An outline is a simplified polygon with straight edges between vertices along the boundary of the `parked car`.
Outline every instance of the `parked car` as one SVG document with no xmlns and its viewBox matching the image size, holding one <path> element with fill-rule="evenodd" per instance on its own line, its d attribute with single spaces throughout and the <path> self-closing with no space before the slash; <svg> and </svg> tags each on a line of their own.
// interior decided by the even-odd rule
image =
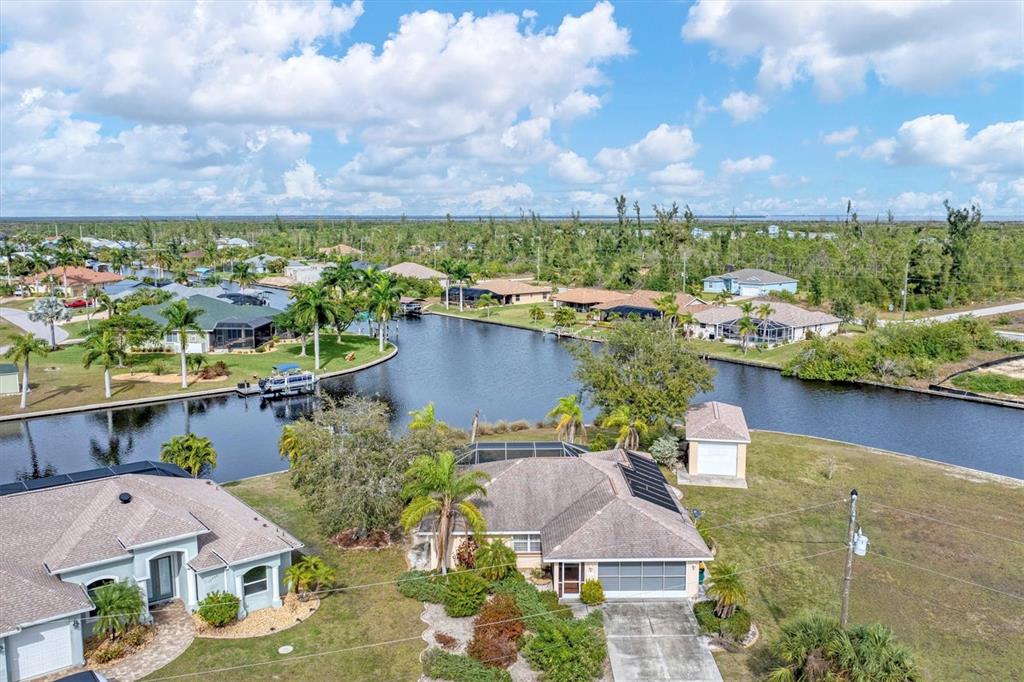
<svg viewBox="0 0 1024 682">
<path fill-rule="evenodd" d="M 83 308 L 88 306 L 88 303 L 85 299 L 78 298 L 65 301 L 65 307 L 70 308 Z"/>
</svg>

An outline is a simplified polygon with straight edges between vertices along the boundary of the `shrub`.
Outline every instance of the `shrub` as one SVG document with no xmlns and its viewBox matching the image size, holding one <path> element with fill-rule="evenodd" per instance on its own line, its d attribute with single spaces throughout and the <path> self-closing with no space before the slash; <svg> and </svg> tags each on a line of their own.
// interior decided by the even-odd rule
<svg viewBox="0 0 1024 682">
<path fill-rule="evenodd" d="M 528 638 L 523 648 L 523 654 L 532 666 L 542 671 L 544 679 L 553 682 L 567 682 L 593 679 L 602 674 L 604 660 L 607 653 L 603 632 L 600 626 L 600 614 L 596 612 L 592 616 L 582 620 L 545 619 L 538 623 L 536 635 Z"/>
<path fill-rule="evenodd" d="M 440 632 L 436 632 L 434 636 L 435 641 L 445 650 L 452 651 L 456 649 L 458 645 L 458 640 L 454 637 L 445 633 Z"/>
<path fill-rule="evenodd" d="M 487 667 L 480 662 L 467 656 L 458 655 L 446 652 L 439 649 L 432 649 L 423 656 L 423 672 L 429 678 L 448 680 L 455 682 L 511 682 L 511 677 L 508 672 L 502 669 Z"/>
<path fill-rule="evenodd" d="M 515 553 L 510 547 L 500 540 L 494 539 L 481 543 L 475 554 L 475 565 L 482 578 L 493 581 L 500 581 L 511 572 L 515 571 L 516 558 Z"/>
<path fill-rule="evenodd" d="M 661 466 L 672 467 L 678 459 L 679 453 L 679 439 L 675 436 L 671 434 L 664 434 L 657 439 L 652 446 L 650 452 L 654 460 Z"/>
<path fill-rule="evenodd" d="M 443 603 L 446 590 L 443 582 L 433 573 L 414 570 L 403 573 L 399 578 L 397 584 L 400 593 L 405 596 L 422 602 L 437 603 Z"/>
<path fill-rule="evenodd" d="M 160 376 L 166 374 L 167 370 L 166 363 L 160 361 L 156 361 L 151 364 L 151 371 L 153 375 Z"/>
<path fill-rule="evenodd" d="M 517 641 L 522 634 L 524 629 L 520 611 L 515 602 L 514 598 L 508 595 L 496 595 L 492 600 L 486 603 L 474 622 L 474 633 L 467 650 L 469 655 L 488 666 L 506 668 L 515 661 L 517 656 Z"/>
<path fill-rule="evenodd" d="M 134 625 L 127 630 L 122 637 L 122 640 L 126 646 L 133 647 L 137 647 L 141 646 L 147 641 L 149 630 L 146 626 L 140 625 Z"/>
<path fill-rule="evenodd" d="M 238 597 L 230 593 L 221 591 L 216 591 L 210 593 L 199 602 L 198 614 L 205 622 L 216 627 L 222 627 L 234 621 L 237 617 L 240 601 Z"/>
<path fill-rule="evenodd" d="M 511 422 L 509 425 L 510 431 L 521 431 L 528 430 L 530 427 L 529 421 L 522 419 Z"/>
<path fill-rule="evenodd" d="M 456 553 L 456 565 L 461 569 L 474 569 L 476 566 L 476 560 L 475 556 L 478 549 L 478 543 L 471 537 L 466 537 L 460 544 Z"/>
<path fill-rule="evenodd" d="M 145 606 L 142 593 L 136 584 L 128 580 L 107 584 L 89 592 L 97 611 L 97 619 L 93 626 L 93 634 L 117 637 L 123 635 L 131 626 L 141 622 Z"/>
<path fill-rule="evenodd" d="M 588 440 L 588 445 L 591 451 L 596 451 L 608 450 L 615 447 L 616 439 L 602 432 L 598 431 L 589 435 Z"/>
<path fill-rule="evenodd" d="M 92 659 L 95 663 L 100 664 L 108 663 L 125 655 L 127 651 L 127 647 L 123 642 L 114 640 L 109 640 L 96 649 L 92 655 Z"/>
<path fill-rule="evenodd" d="M 573 618 L 572 609 L 568 606 L 560 603 L 557 593 L 551 590 L 538 591 L 540 600 L 552 616 L 564 619 L 569 619 Z"/>
<path fill-rule="evenodd" d="M 451 617 L 465 617 L 474 615 L 478 613 L 487 596 L 487 582 L 474 572 L 466 571 L 458 571 L 448 575 L 446 580 L 443 601 L 446 614 Z"/>
<path fill-rule="evenodd" d="M 605 599 L 602 584 L 597 580 L 592 579 L 584 582 L 581 587 L 580 594 L 580 599 L 584 604 L 592 606 L 602 603 Z"/>
<path fill-rule="evenodd" d="M 709 600 L 696 603 L 693 608 L 695 615 L 702 632 L 727 638 L 738 642 L 742 640 L 750 630 L 751 624 L 751 618 L 748 612 L 740 608 L 736 609 L 730 617 L 723 619 L 718 617 L 715 613 L 715 601 Z"/>
</svg>

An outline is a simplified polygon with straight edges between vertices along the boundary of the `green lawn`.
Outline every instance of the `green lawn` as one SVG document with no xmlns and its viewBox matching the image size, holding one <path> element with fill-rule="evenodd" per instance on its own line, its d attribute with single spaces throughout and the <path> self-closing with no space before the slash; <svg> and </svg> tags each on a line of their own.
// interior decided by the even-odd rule
<svg viewBox="0 0 1024 682">
<path fill-rule="evenodd" d="M 971 372 L 958 375 L 952 379 L 950 383 L 957 387 L 976 393 L 993 394 L 1001 394 L 1017 396 L 1024 396 L 1024 379 L 1019 379 L 1002 374 L 991 372 Z"/>
<path fill-rule="evenodd" d="M 756 432 L 748 453 L 747 490 L 683 486 L 685 505 L 706 511 L 711 527 L 776 514 L 835 500 L 846 500 L 853 486 L 860 492 L 859 519 L 870 542 L 868 556 L 855 558 L 851 603 L 851 622 L 883 622 L 914 652 L 929 680 L 1024 679 L 1024 610 L 1020 601 L 927 572 L 935 571 L 1017 595 L 1024 595 L 1024 487 L 983 480 L 950 468 L 822 440 Z M 711 530 L 720 547 L 719 557 L 734 563 L 742 573 L 750 600 L 749 608 L 762 632 L 762 641 L 749 653 L 716 656 L 726 680 L 761 679 L 757 661 L 762 644 L 777 635 L 779 623 L 813 607 L 838 616 L 847 516 L 845 503 Z M 936 521 L 884 508 L 882 504 L 928 516 Z M 829 459 L 834 460 L 834 475 L 828 479 Z M 815 558 L 800 558 L 841 548 Z"/>
<path fill-rule="evenodd" d="M 285 631 L 264 637 L 235 640 L 197 639 L 179 658 L 150 676 L 151 680 L 183 675 L 190 679 L 211 678 L 218 667 L 251 666 L 216 675 L 217 680 L 416 680 L 421 672 L 418 656 L 426 644 L 417 638 L 426 627 L 419 619 L 423 604 L 401 596 L 393 584 L 378 584 L 368 587 L 339 591 L 325 597 L 319 610 L 306 621 Z M 289 482 L 287 473 L 245 480 L 225 487 L 316 550 L 335 568 L 340 587 L 384 583 L 396 579 L 407 568 L 401 546 L 379 551 L 361 550 L 339 551 L 329 545 Z M 294 647 L 292 654 L 280 655 L 276 650 L 285 644 Z M 366 646 L 409 638 L 417 640 L 374 646 Z"/>
<path fill-rule="evenodd" d="M 80 345 L 68 345 L 41 359 L 33 358 L 31 365 L 31 390 L 27 411 L 44 410 L 107 402 L 104 396 L 102 368 L 95 366 L 87 370 L 82 367 L 84 348 Z M 306 369 L 313 369 L 312 344 L 310 339 L 306 357 L 301 357 L 299 344 L 282 345 L 272 352 L 245 354 L 207 354 L 208 362 L 225 361 L 231 374 L 226 380 L 214 382 L 191 382 L 189 389 L 180 389 L 180 382 L 160 383 L 133 380 L 129 369 L 115 369 L 111 402 L 156 396 L 174 397 L 187 392 L 232 386 L 239 381 L 267 375 L 275 364 L 295 362 Z M 340 344 L 332 333 L 321 336 L 321 371 L 330 372 L 361 365 L 379 357 L 377 339 L 345 333 Z M 179 355 L 170 353 L 132 353 L 132 369 L 136 372 L 152 372 L 157 365 L 162 366 L 165 374 L 175 374 L 180 366 Z M 17 401 L 11 397 L 0 402 L 0 415 L 19 412 Z M 350 351 L 355 353 L 355 360 L 347 363 L 344 358 Z"/>
<path fill-rule="evenodd" d="M 530 310 L 533 304 L 523 304 L 493 307 L 484 309 L 468 308 L 460 313 L 457 304 L 446 310 L 442 302 L 431 306 L 429 310 L 440 313 L 445 313 L 469 319 L 498 323 L 536 330 L 549 330 L 555 327 L 553 319 L 554 306 L 550 303 L 539 304 L 545 315 L 545 319 L 535 323 L 530 317 Z M 571 331 L 593 339 L 600 339 L 607 333 L 607 325 L 603 323 L 594 325 L 586 323 L 582 314 L 577 314 L 577 323 L 571 326 Z"/>
<path fill-rule="evenodd" d="M 758 363 L 774 367 L 780 368 L 801 352 L 805 342 L 800 341 L 764 350 L 750 346 L 745 354 L 739 345 L 701 339 L 692 339 L 688 342 L 696 351 L 710 357 L 726 359 L 735 359 Z"/>
<path fill-rule="evenodd" d="M 23 334 L 24 333 L 22 329 L 5 319 L 0 319 L 0 346 L 4 346 L 12 344 L 15 338 Z"/>
</svg>

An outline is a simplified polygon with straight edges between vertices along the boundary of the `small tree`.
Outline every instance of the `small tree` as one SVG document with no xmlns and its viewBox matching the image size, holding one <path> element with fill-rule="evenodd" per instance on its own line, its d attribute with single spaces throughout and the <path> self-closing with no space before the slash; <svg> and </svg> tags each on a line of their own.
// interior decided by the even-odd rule
<svg viewBox="0 0 1024 682">
<path fill-rule="evenodd" d="M 577 314 L 575 310 L 567 306 L 561 306 L 556 308 L 553 314 L 553 320 L 556 326 L 563 327 L 571 327 L 576 321 Z"/>
<path fill-rule="evenodd" d="M 202 330 L 198 322 L 200 316 L 204 311 L 200 308 L 189 307 L 187 300 L 182 299 L 172 303 L 161 311 L 161 315 L 165 318 L 166 322 L 162 331 L 166 334 L 175 333 L 178 339 L 180 356 L 181 382 L 181 388 L 188 388 L 187 377 L 187 356 L 188 336 L 190 332 L 202 333 Z"/>
<path fill-rule="evenodd" d="M 426 430 L 436 428 L 446 429 L 447 425 L 443 422 L 438 420 L 435 413 L 435 404 L 431 401 L 426 404 L 423 408 L 409 412 L 409 414 L 412 418 L 408 428 L 411 430 Z"/>
<path fill-rule="evenodd" d="M 109 399 L 112 395 L 111 380 L 111 367 L 122 365 L 127 354 L 121 341 L 111 329 L 99 329 L 89 335 L 84 343 L 85 353 L 83 357 L 83 367 L 88 370 L 93 364 L 99 364 L 104 370 L 105 397 Z"/>
<path fill-rule="evenodd" d="M 649 427 L 646 422 L 637 420 L 628 406 L 623 405 L 616 408 L 602 420 L 601 425 L 605 428 L 619 428 L 616 446 L 630 450 L 638 449 L 641 435 L 646 434 Z"/>
<path fill-rule="evenodd" d="M 207 468 L 211 470 L 217 466 L 217 454 L 210 439 L 192 434 L 174 436 L 162 446 L 160 456 L 161 461 L 176 465 L 197 478 L 202 471 Z"/>
<path fill-rule="evenodd" d="M 543 321 L 546 317 L 545 311 L 543 309 L 539 304 L 533 304 L 529 310 L 529 314 L 531 321 L 538 324 Z"/>
<path fill-rule="evenodd" d="M 498 539 L 492 539 L 480 543 L 475 555 L 475 566 L 480 575 L 487 580 L 498 581 L 504 578 L 516 568 L 516 556 L 514 550 L 502 541 Z"/>
<path fill-rule="evenodd" d="M 666 433 L 658 438 L 651 447 L 651 455 L 660 466 L 673 467 L 679 456 L 679 439 L 670 433 Z"/>
<path fill-rule="evenodd" d="M 316 593 L 326 586 L 332 585 L 337 577 L 334 569 L 318 556 L 305 556 L 286 570 L 285 578 L 288 589 L 296 592 L 300 599 L 305 600 L 309 598 L 309 592 Z"/>
<path fill-rule="evenodd" d="M 556 429 L 560 439 L 566 440 L 571 443 L 576 443 L 576 436 L 578 428 L 584 442 L 586 438 L 586 428 L 584 423 L 583 408 L 576 394 L 560 397 L 554 407 L 548 412 L 547 417 L 558 417 Z"/>
<path fill-rule="evenodd" d="M 127 579 L 120 582 L 109 583 L 93 590 L 90 595 L 96 610 L 96 620 L 93 625 L 93 631 L 108 637 L 120 637 L 132 626 L 141 622 L 145 607 L 141 590 L 135 583 Z"/>
<path fill-rule="evenodd" d="M 484 316 L 489 317 L 492 315 L 492 308 L 499 305 L 498 301 L 493 294 L 487 293 L 479 296 L 477 303 L 478 307 L 482 309 Z"/>
<path fill-rule="evenodd" d="M 855 315 L 855 306 L 852 299 L 848 295 L 843 295 L 833 300 L 831 307 L 832 314 L 839 318 L 844 326 L 851 322 Z"/>
<path fill-rule="evenodd" d="M 708 596 L 716 599 L 715 614 L 720 618 L 728 618 L 734 613 L 736 608 L 745 604 L 747 599 L 745 589 L 734 566 L 726 562 L 716 561 L 710 565 L 709 573 L 711 584 L 706 591 Z"/>
<path fill-rule="evenodd" d="M 752 318 L 748 316 L 744 316 L 737 322 L 737 328 L 741 338 L 741 345 L 743 353 L 746 354 L 749 342 L 749 338 L 757 333 L 758 329 L 757 322 Z"/>
</svg>

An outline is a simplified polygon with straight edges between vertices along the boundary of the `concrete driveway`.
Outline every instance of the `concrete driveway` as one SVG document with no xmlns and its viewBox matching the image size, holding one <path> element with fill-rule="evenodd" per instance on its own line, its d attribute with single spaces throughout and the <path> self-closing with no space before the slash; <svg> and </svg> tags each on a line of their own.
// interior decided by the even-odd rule
<svg viewBox="0 0 1024 682">
<path fill-rule="evenodd" d="M 722 682 L 722 676 L 700 632 L 689 601 L 652 601 L 609 602 L 603 606 L 610 661 L 615 682 L 633 682 L 641 680 L 670 680 L 678 682 Z"/>
<path fill-rule="evenodd" d="M 31 332 L 35 336 L 47 342 L 50 342 L 50 328 L 47 324 L 30 320 L 27 311 L 13 308 L 0 308 L 0 318 L 4 319 L 22 329 Z M 69 336 L 68 332 L 58 325 L 54 330 L 55 341 L 59 344 L 65 341 Z"/>
</svg>

